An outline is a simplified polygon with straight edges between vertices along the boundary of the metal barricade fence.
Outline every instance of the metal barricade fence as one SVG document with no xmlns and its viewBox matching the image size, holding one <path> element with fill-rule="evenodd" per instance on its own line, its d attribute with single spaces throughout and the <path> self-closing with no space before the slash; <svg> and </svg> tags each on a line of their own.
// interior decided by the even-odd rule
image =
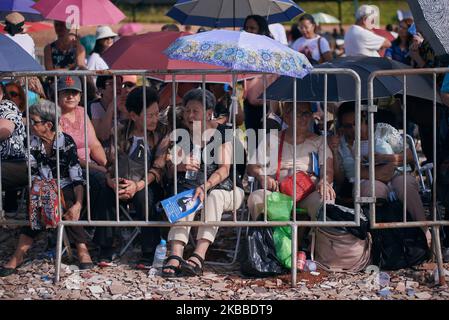
<svg viewBox="0 0 449 320">
<path fill-rule="evenodd" d="M 292 286 L 296 286 L 296 277 L 297 269 L 296 264 L 298 244 L 297 239 L 298 227 L 355 227 L 360 225 L 360 206 L 364 199 L 360 197 L 360 137 L 361 115 L 361 80 L 357 73 L 349 69 L 314 69 L 312 73 L 324 76 L 324 123 L 327 124 L 328 102 L 328 75 L 344 74 L 354 78 L 354 87 L 356 112 L 355 125 L 355 166 L 354 199 L 355 217 L 354 221 L 327 221 L 326 216 L 326 206 L 324 205 L 324 221 L 297 221 L 294 213 L 291 221 L 268 221 L 266 196 L 267 176 L 266 166 L 264 166 L 264 221 L 238 221 L 236 211 L 236 156 L 234 147 L 232 154 L 233 196 L 233 221 L 206 221 L 203 209 L 201 215 L 201 221 L 177 221 L 176 226 L 202 227 L 206 226 L 221 227 L 265 227 L 288 226 L 292 228 Z M 170 71 L 165 72 L 146 70 L 125 70 L 121 71 L 61 71 L 0 73 L 0 77 L 26 77 L 25 86 L 28 91 L 28 77 L 35 76 L 45 76 L 54 78 L 55 102 L 58 106 L 58 78 L 65 75 L 78 76 L 82 79 L 83 92 L 87 92 L 87 76 L 113 76 L 113 105 L 114 109 L 113 122 L 115 161 L 115 178 L 118 179 L 118 122 L 117 77 L 125 75 L 136 75 L 142 79 L 143 89 L 143 128 L 147 128 L 146 79 L 156 75 L 172 75 L 172 102 L 176 101 L 177 92 L 176 79 L 177 75 L 201 75 L 203 94 L 203 134 L 206 127 L 206 76 L 212 74 L 232 74 L 232 87 L 236 89 L 237 72 L 221 71 L 188 70 Z M 119 214 L 118 184 L 115 185 L 116 202 L 115 200 L 116 217 L 115 221 L 103 221 L 92 219 L 90 192 L 89 161 L 86 161 L 86 200 L 87 216 L 86 220 L 76 221 L 69 221 L 63 220 L 59 223 L 57 231 L 57 242 L 55 268 L 55 282 L 59 281 L 60 277 L 62 241 L 64 228 L 69 226 L 98 227 L 172 227 L 172 223 L 160 221 L 149 221 L 149 210 L 148 188 L 145 187 L 145 221 L 121 221 Z M 236 95 L 236 90 L 233 90 L 232 105 L 232 137 L 234 146 L 236 142 L 236 123 L 235 119 L 238 101 Z M 266 87 L 267 89 L 266 75 L 263 75 L 263 127 L 266 131 L 267 108 Z M 84 132 L 85 158 L 89 159 L 88 149 L 89 143 L 87 121 L 84 121 Z M 294 78 L 293 93 L 293 119 L 296 119 L 297 91 L 297 80 Z M 177 151 L 173 155 L 175 167 L 174 174 L 174 187 L 177 194 Z M 60 183 L 59 152 L 56 152 L 57 160 L 57 173 L 58 193 L 61 194 Z M 27 115 L 27 148 L 29 157 L 30 151 L 30 121 Z M 87 95 L 84 93 L 84 120 L 88 119 L 87 108 Z M 294 126 L 293 142 L 294 154 L 296 154 L 296 120 Z M 145 181 L 148 181 L 147 152 L 145 152 Z M 28 161 L 28 187 L 31 187 L 31 165 Z M 176 112 L 172 112 L 172 127 L 176 129 Z M 324 142 L 327 147 L 327 125 L 324 125 Z M 327 164 L 324 160 L 323 176 L 327 179 Z M 263 155 L 265 165 L 267 162 L 267 154 L 265 142 Z M 293 194 L 296 194 L 296 174 L 293 180 Z M 0 221 L 0 225 L 16 224 L 6 220 Z M 145 134 L 144 141 L 145 149 L 148 149 L 148 138 Z M 56 125 L 56 134 L 60 132 L 57 118 Z M 207 169 L 204 165 L 204 174 L 207 182 Z M 324 158 L 327 159 L 327 150 L 324 146 Z M 293 169 L 296 173 L 296 161 L 293 161 Z M 296 212 L 296 204 L 293 200 L 293 212 Z M 26 110 L 28 116 L 29 106 L 26 100 Z M 207 205 L 207 197 L 205 197 L 204 209 Z M 0 196 L 0 210 L 2 207 L 2 200 Z M 207 163 L 207 153 L 203 161 Z M 26 225 L 27 221 L 22 221 L 21 225 Z M 176 141 L 176 137 L 172 136 L 172 141 Z M 324 183 L 324 193 L 327 187 Z"/>
<path fill-rule="evenodd" d="M 373 72 L 368 79 L 368 106 L 365 108 L 368 114 L 369 146 L 369 178 L 370 196 L 364 198 L 364 203 L 369 203 L 371 228 L 375 229 L 390 228 L 423 227 L 421 228 L 431 227 L 432 231 L 432 239 L 434 254 L 437 259 L 439 279 L 440 284 L 445 284 L 445 270 L 444 272 L 440 234 L 440 227 L 449 225 L 449 221 L 442 219 L 437 200 L 437 113 L 437 97 L 439 90 L 437 90 L 437 74 L 449 73 L 449 68 L 436 68 L 434 69 L 424 69 L 382 70 Z M 374 102 L 374 80 L 379 77 L 392 76 L 402 80 L 403 84 L 403 109 L 402 113 L 403 129 L 402 137 L 403 151 L 402 169 L 403 175 L 403 221 L 384 223 L 376 222 L 376 205 L 375 152 L 375 134 L 374 115 L 377 111 L 377 106 Z M 415 76 L 418 75 L 428 75 L 432 76 L 433 91 L 433 105 L 432 112 L 433 134 L 433 176 L 429 182 L 432 188 L 431 192 L 432 198 L 431 208 L 432 214 L 432 219 L 424 221 L 407 221 L 407 181 L 406 177 L 407 167 L 407 87 L 407 76 Z"/>
</svg>

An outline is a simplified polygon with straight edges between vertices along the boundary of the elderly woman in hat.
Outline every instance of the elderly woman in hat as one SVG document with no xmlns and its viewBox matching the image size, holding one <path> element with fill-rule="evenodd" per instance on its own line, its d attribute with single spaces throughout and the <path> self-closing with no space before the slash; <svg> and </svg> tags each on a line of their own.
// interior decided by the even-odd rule
<svg viewBox="0 0 449 320">
<path fill-rule="evenodd" d="M 24 30 L 25 18 L 20 13 L 16 12 L 12 12 L 5 17 L 5 28 L 6 33 L 5 35 L 14 41 L 20 46 L 34 58 L 35 58 L 35 45 L 34 41 L 31 36 L 25 33 Z"/>
<path fill-rule="evenodd" d="M 81 167 L 85 168 L 89 162 L 89 177 L 90 187 L 89 191 L 90 195 L 92 212 L 95 212 L 99 191 L 105 187 L 105 178 L 107 158 L 104 150 L 96 135 L 94 128 L 89 118 L 84 116 L 84 108 L 79 105 L 82 93 L 81 84 L 79 77 L 64 76 L 58 79 L 58 103 L 61 108 L 61 117 L 60 121 L 61 131 L 70 135 L 76 143 L 78 156 L 80 160 Z M 87 128 L 87 146 L 85 142 L 85 121 Z"/>
<path fill-rule="evenodd" d="M 96 33 L 96 41 L 94 49 L 88 61 L 88 70 L 105 70 L 109 69 L 107 63 L 103 60 L 102 55 L 107 49 L 114 44 L 114 38 L 118 35 L 112 31 L 110 27 L 106 26 L 98 26 Z"/>
<path fill-rule="evenodd" d="M 54 26 L 57 36 L 57 40 L 46 46 L 44 50 L 44 61 L 46 70 L 73 70 L 85 66 L 86 52 L 84 48 L 80 43 L 75 35 L 71 33 L 69 29 L 66 28 L 66 23 L 62 21 L 54 21 Z"/>
<path fill-rule="evenodd" d="M 78 159 L 75 142 L 68 134 L 62 132 L 56 133 L 56 119 L 60 109 L 53 103 L 44 99 L 40 102 L 30 107 L 29 115 L 31 128 L 33 133 L 30 143 L 30 150 L 31 174 L 34 181 L 45 181 L 56 178 L 58 164 L 60 172 L 60 185 L 65 205 L 64 219 L 79 221 L 83 199 L 84 180 Z M 38 219 L 31 219 L 31 225 L 21 229 L 18 245 L 14 254 L 6 265 L 0 268 L 0 277 L 8 276 L 16 272 L 17 268 L 22 264 L 26 253 L 30 249 L 34 239 L 45 227 Z M 76 244 L 80 270 L 94 267 L 86 245 L 87 238 L 83 227 L 67 227 L 67 234 L 70 241 Z M 59 149 L 59 164 L 56 155 Z M 33 199 L 29 204 L 32 209 Z"/>
</svg>

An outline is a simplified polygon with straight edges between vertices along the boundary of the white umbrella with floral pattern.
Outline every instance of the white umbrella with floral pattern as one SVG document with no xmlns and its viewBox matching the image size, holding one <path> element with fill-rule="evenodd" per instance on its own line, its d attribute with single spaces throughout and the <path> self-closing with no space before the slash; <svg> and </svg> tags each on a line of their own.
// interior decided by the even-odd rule
<svg viewBox="0 0 449 320">
<path fill-rule="evenodd" d="M 225 67 L 235 71 L 248 71 L 272 73 L 294 77 L 302 78 L 311 72 L 312 66 L 306 57 L 302 54 L 268 37 L 245 32 L 222 30 L 212 30 L 214 31 L 205 32 L 178 38 L 170 47 L 166 49 L 165 53 L 170 59 L 201 62 Z"/>
</svg>

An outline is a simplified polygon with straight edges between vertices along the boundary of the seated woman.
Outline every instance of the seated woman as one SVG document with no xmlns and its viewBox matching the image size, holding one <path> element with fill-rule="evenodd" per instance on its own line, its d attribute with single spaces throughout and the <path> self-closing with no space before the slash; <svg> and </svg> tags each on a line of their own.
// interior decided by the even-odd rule
<svg viewBox="0 0 449 320">
<path fill-rule="evenodd" d="M 60 110 L 50 101 L 43 100 L 38 104 L 30 107 L 30 123 L 33 134 L 30 143 L 30 153 L 31 171 L 32 179 L 52 179 L 57 177 L 57 162 L 56 153 L 59 147 L 59 156 L 60 182 L 61 192 L 63 196 L 66 210 L 63 216 L 64 219 L 75 221 L 79 220 L 83 199 L 83 185 L 84 181 L 78 159 L 75 143 L 71 137 L 61 131 L 57 137 L 56 132 L 56 113 Z M 18 244 L 15 252 L 7 264 L 0 269 L 0 276 L 7 276 L 15 273 L 18 267 L 23 263 L 24 257 L 27 252 L 31 247 L 33 240 L 41 231 L 39 228 L 23 227 L 20 235 Z M 76 244 L 80 269 L 90 269 L 93 265 L 86 245 L 87 238 L 83 227 L 67 227 L 66 229 L 69 239 Z"/>
<path fill-rule="evenodd" d="M 105 152 L 95 133 L 93 126 L 89 118 L 87 116 L 87 139 L 88 145 L 85 144 L 85 130 L 84 132 L 85 120 L 84 113 L 85 109 L 79 105 L 81 99 L 82 89 L 81 82 L 79 77 L 63 76 L 58 79 L 57 89 L 58 87 L 58 103 L 61 109 L 61 116 L 60 121 L 61 131 L 70 135 L 76 143 L 78 157 L 85 177 L 87 161 L 89 164 L 89 189 L 91 204 L 91 212 L 97 212 L 96 207 L 98 203 L 98 196 L 100 192 L 105 186 L 105 177 L 107 160 Z"/>
<path fill-rule="evenodd" d="M 385 123 L 377 123 L 375 130 L 375 152 L 376 150 L 375 160 L 377 164 L 375 168 L 375 198 L 388 199 L 391 191 L 395 193 L 401 202 L 403 202 L 404 196 L 404 176 L 402 172 L 403 158 L 403 140 L 398 130 L 391 126 Z M 338 121 L 341 128 L 342 136 L 330 137 L 329 143 L 331 146 L 335 158 L 336 173 L 335 177 L 336 183 L 342 184 L 346 178 L 349 182 L 353 183 L 355 175 L 354 170 L 354 157 L 353 150 L 355 138 L 355 108 L 353 103 L 345 103 L 339 107 L 338 116 Z M 419 187 L 415 178 L 408 172 L 406 176 L 407 200 L 406 206 L 413 220 L 418 221 L 426 220 L 423 206 L 419 192 Z M 366 197 L 370 196 L 369 168 L 366 166 L 361 166 L 361 179 L 360 187 L 361 197 Z M 361 128 L 361 157 L 368 160 L 368 130 L 367 119 L 362 119 Z M 406 163 L 413 163 L 413 157 L 411 152 L 406 145 L 407 151 Z M 425 234 L 429 239 L 430 233 Z"/>
<path fill-rule="evenodd" d="M 148 214 L 149 220 L 160 220 L 156 212 L 155 204 L 163 198 L 163 192 L 161 186 L 161 179 L 165 163 L 165 159 L 170 140 L 164 127 L 159 122 L 159 115 L 158 96 L 156 91 L 150 88 L 136 87 L 127 97 L 126 106 L 130 119 L 119 132 L 118 139 L 118 183 L 115 177 L 115 155 L 114 149 L 112 145 L 110 159 L 111 165 L 106 176 L 107 186 L 101 193 L 100 200 L 101 206 L 98 210 L 98 218 L 102 220 L 114 220 L 116 216 L 116 183 L 119 187 L 118 198 L 122 204 L 130 203 L 134 205 L 138 219 L 145 220 L 145 188 L 148 188 Z M 142 238 L 142 258 L 138 266 L 143 268 L 147 266 L 151 266 L 155 250 L 160 241 L 160 229 L 155 227 L 141 228 Z M 100 259 L 104 262 L 112 261 L 113 249 L 113 228 L 105 227 L 96 228 L 94 240 L 101 247 Z M 148 172 L 148 180 L 145 182 L 144 167 L 144 138 L 146 134 L 148 146 L 147 152 Z M 143 94 L 146 93 L 146 129 L 144 125 Z M 137 167 L 127 167 L 129 161 L 133 161 Z"/>
<path fill-rule="evenodd" d="M 280 133 L 276 136 L 267 136 L 267 153 L 268 167 L 266 168 L 267 180 L 267 189 L 266 194 L 268 195 L 272 192 L 279 192 L 279 183 L 285 178 L 294 174 L 293 169 L 293 159 L 296 159 L 296 170 L 310 173 L 314 173 L 313 166 L 312 153 L 318 154 L 318 158 L 321 176 L 312 175 L 311 178 L 316 186 L 316 190 L 298 203 L 298 207 L 306 209 L 310 217 L 315 221 L 317 212 L 323 201 L 334 201 L 335 197 L 335 193 L 331 184 L 333 181 L 333 173 L 332 152 L 327 146 L 327 172 L 324 172 L 324 155 L 325 141 L 323 136 L 318 136 L 310 131 L 311 125 L 313 121 L 311 103 L 298 103 L 296 125 L 297 129 L 296 136 L 297 145 L 295 158 L 293 151 L 294 128 L 293 107 L 292 103 L 285 104 L 282 117 L 288 127 L 285 131 L 282 149 L 281 161 L 279 169 L 279 180 L 276 179 L 278 168 L 278 147 L 284 134 Z M 252 219 L 257 220 L 263 212 L 264 204 L 264 190 L 260 189 L 251 193 L 248 199 L 248 206 Z M 255 177 L 261 186 L 264 187 L 264 170 L 263 166 L 264 160 L 261 156 L 263 153 L 263 144 L 259 144 L 258 150 L 259 158 L 250 159 L 250 164 L 248 167 L 248 174 Z"/>
<path fill-rule="evenodd" d="M 195 201 L 198 196 L 202 203 L 207 196 L 204 212 L 206 221 L 220 221 L 223 212 L 234 210 L 234 193 L 235 191 L 235 207 L 239 208 L 243 202 L 244 192 L 240 183 L 236 180 L 237 188 L 233 191 L 233 183 L 230 177 L 232 168 L 232 142 L 226 139 L 230 136 L 225 134 L 225 127 L 216 123 L 212 118 L 216 102 L 212 92 L 205 90 L 206 103 L 203 107 L 203 89 L 194 89 L 186 93 L 183 99 L 183 125 L 188 128 L 189 138 L 188 142 L 181 140 L 176 147 L 178 158 L 183 162 L 176 166 L 178 172 L 176 184 L 178 193 L 190 189 L 195 189 Z M 207 250 L 213 242 L 219 227 L 199 227 L 198 230 L 196 247 L 193 253 L 187 261 L 183 261 L 183 250 L 189 239 L 190 227 L 174 226 L 170 230 L 168 237 L 170 243 L 171 253 L 162 270 L 163 276 L 170 277 L 183 275 L 188 276 L 202 275 L 204 261 Z M 197 160 L 189 154 L 194 144 L 207 152 L 207 162 Z M 192 221 L 196 214 L 192 214 L 179 221 Z M 187 171 L 196 172 L 195 177 L 186 176 Z M 202 124 L 205 111 L 206 113 L 206 127 Z M 174 172 L 174 164 L 170 161 L 168 165 Z M 204 169 L 206 164 L 207 176 L 205 180 Z M 204 129 L 204 135 L 200 134 Z M 189 149 L 183 151 L 183 147 Z"/>
</svg>

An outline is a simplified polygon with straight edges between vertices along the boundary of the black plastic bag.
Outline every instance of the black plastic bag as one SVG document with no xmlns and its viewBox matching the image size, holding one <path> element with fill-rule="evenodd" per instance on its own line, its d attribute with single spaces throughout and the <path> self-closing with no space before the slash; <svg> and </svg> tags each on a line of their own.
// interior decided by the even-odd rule
<svg viewBox="0 0 449 320">
<path fill-rule="evenodd" d="M 373 247 L 372 251 L 373 257 L 373 263 L 377 265 L 384 270 L 396 270 L 413 267 L 422 263 L 429 259 L 430 255 L 430 251 L 427 242 L 426 237 L 422 229 L 418 227 L 412 228 L 376 229 L 370 230 L 373 237 Z M 403 207 L 402 203 L 398 201 L 386 202 L 376 206 L 376 222 L 381 223 L 402 222 L 403 218 Z M 407 221 L 411 221 L 409 213 L 407 211 Z"/>
<path fill-rule="evenodd" d="M 284 270 L 277 258 L 273 238 L 272 229 L 267 227 L 251 227 L 248 232 L 248 236 L 246 240 L 243 244 L 243 253 L 241 257 L 241 271 L 243 275 L 253 277 L 265 277 L 283 274 Z"/>
</svg>

